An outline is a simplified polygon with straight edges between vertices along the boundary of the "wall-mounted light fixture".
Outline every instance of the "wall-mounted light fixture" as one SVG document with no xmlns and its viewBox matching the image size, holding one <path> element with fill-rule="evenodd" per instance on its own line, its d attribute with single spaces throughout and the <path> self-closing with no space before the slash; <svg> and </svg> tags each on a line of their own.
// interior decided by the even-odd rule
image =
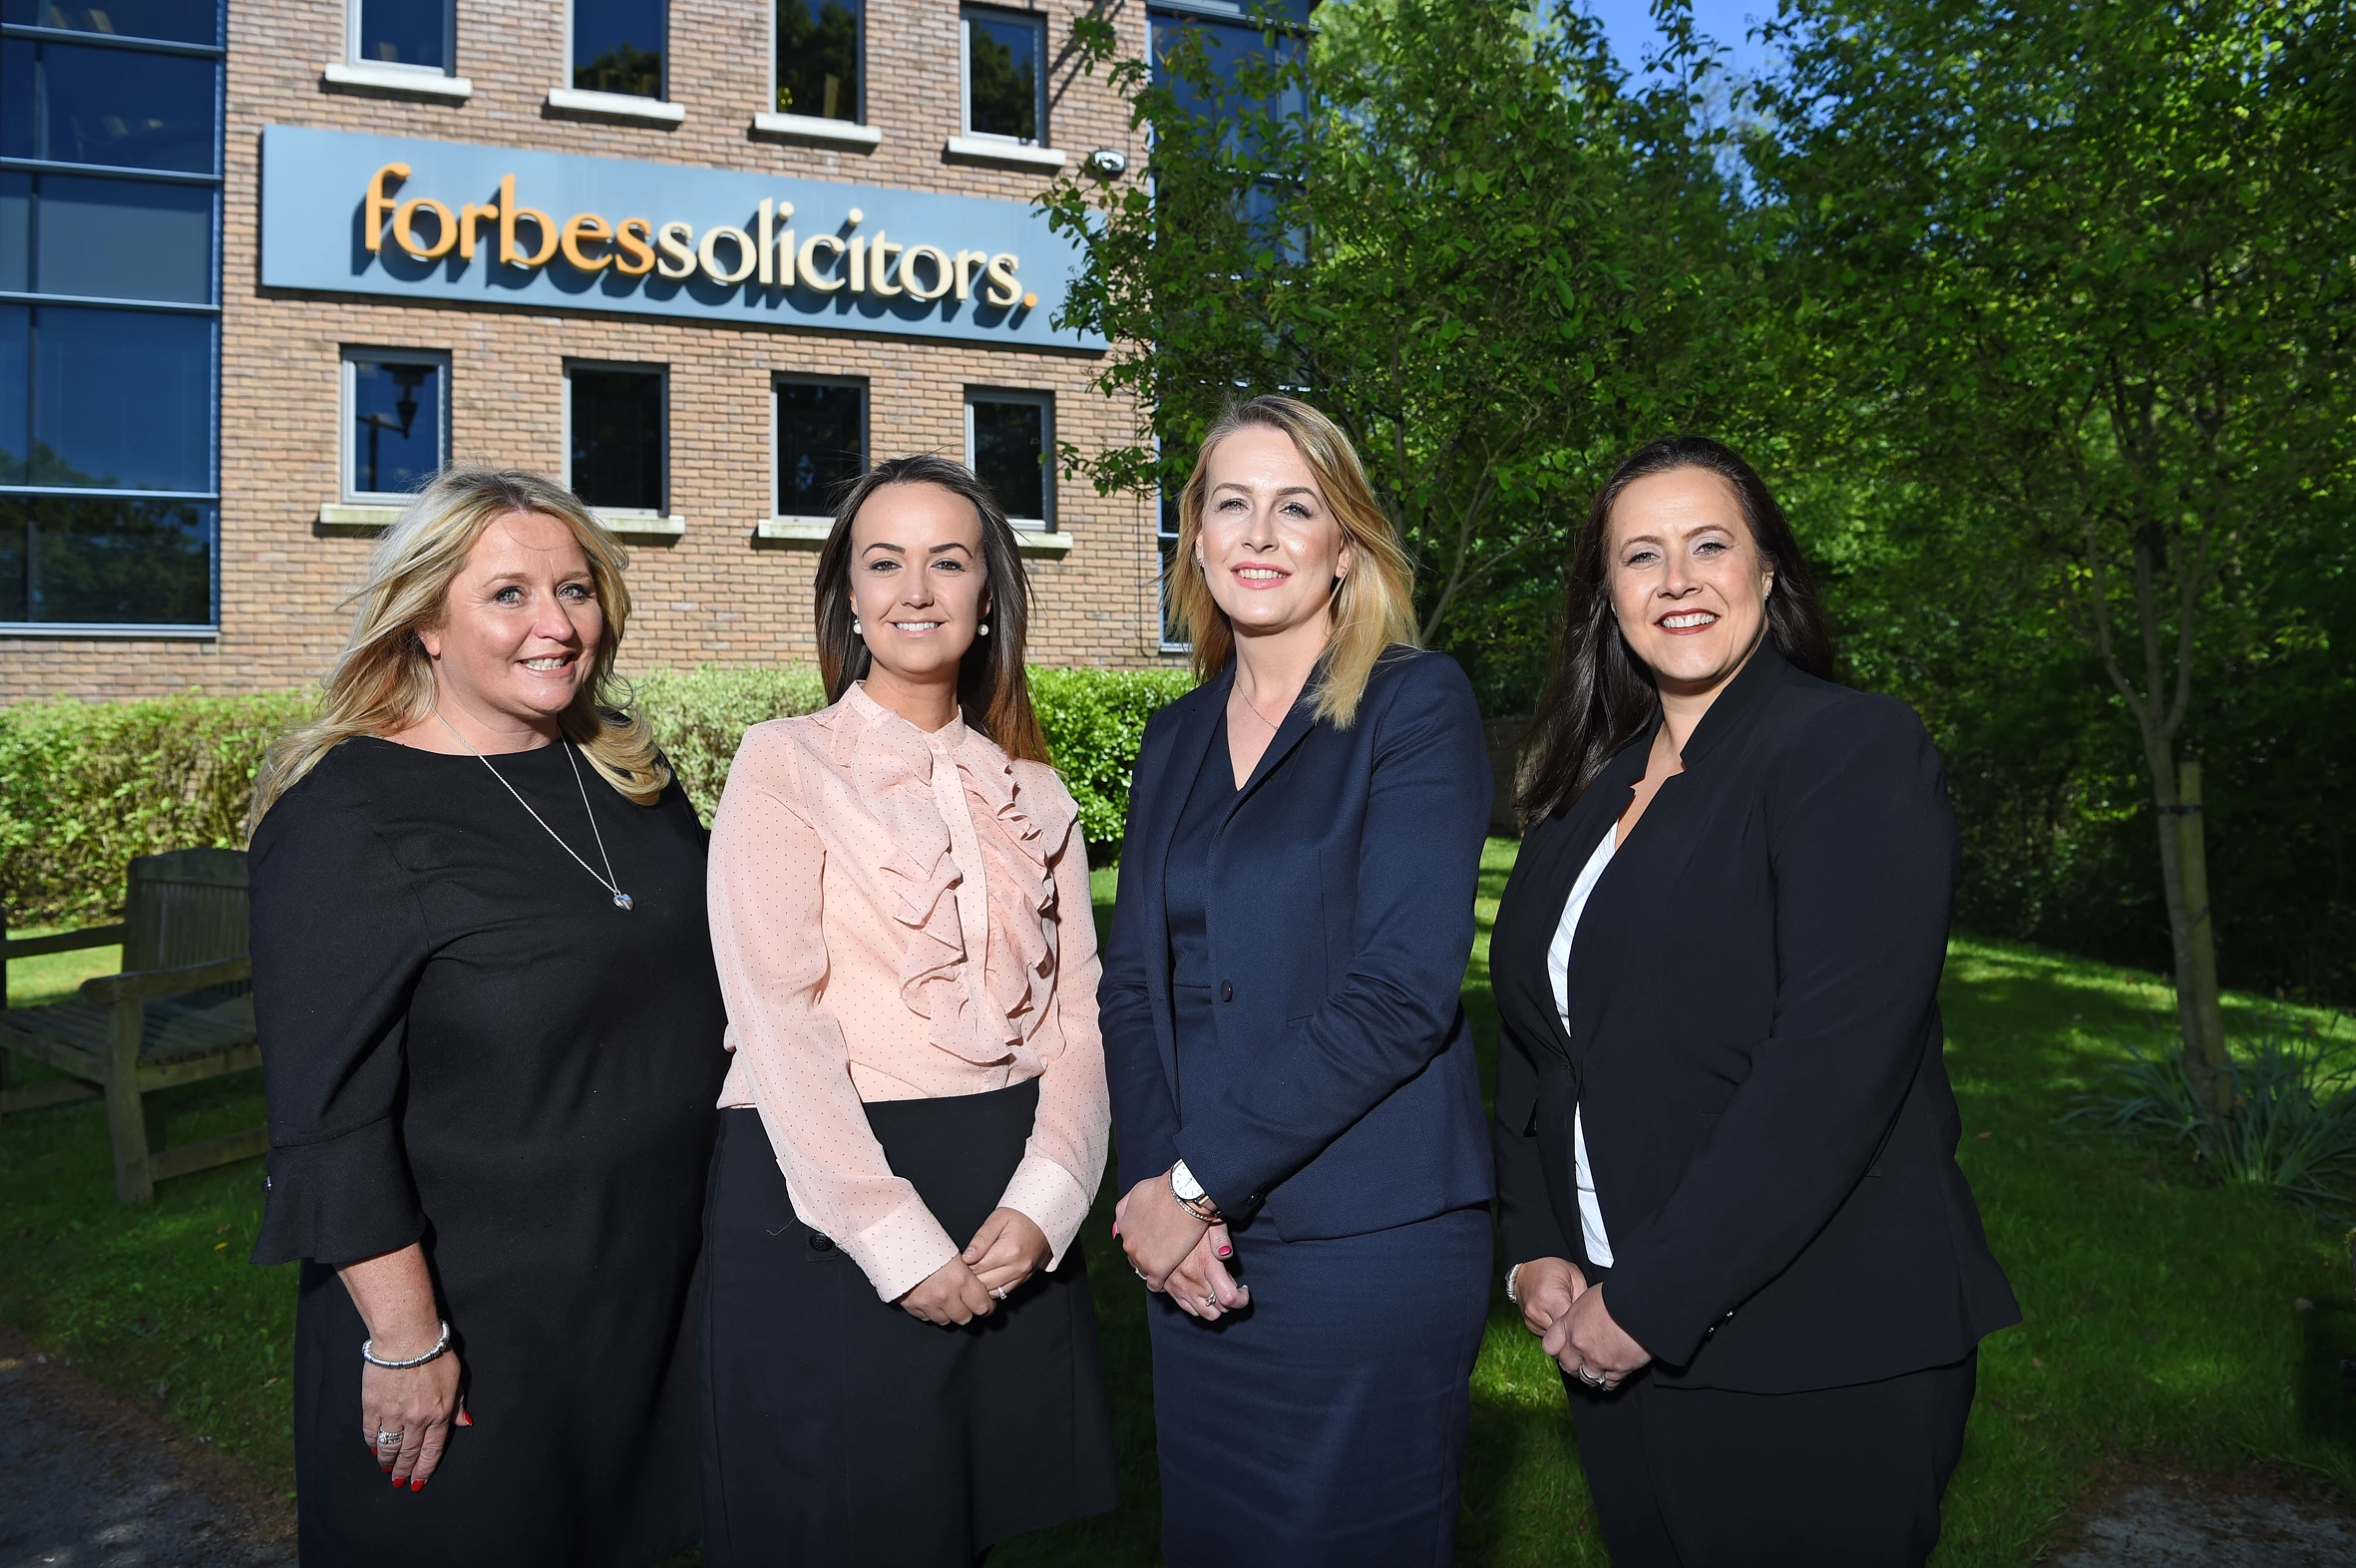
<svg viewBox="0 0 2356 1568">
<path fill-rule="evenodd" d="M 1128 166 L 1128 159 L 1125 153 L 1116 149 L 1100 148 L 1088 154 L 1085 163 L 1089 172 L 1103 179 L 1117 178 L 1125 172 Z"/>
</svg>

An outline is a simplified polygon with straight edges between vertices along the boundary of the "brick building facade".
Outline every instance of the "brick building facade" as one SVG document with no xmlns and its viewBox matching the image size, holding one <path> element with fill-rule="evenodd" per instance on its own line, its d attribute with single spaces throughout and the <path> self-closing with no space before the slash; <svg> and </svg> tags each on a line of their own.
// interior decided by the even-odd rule
<svg viewBox="0 0 2356 1568">
<path fill-rule="evenodd" d="M 140 26 L 146 13 L 188 13 L 186 0 L 131 0 L 100 10 L 42 3 L 6 30 L 9 82 L 41 72 L 43 116 L 0 106 L 0 198 L 21 196 L 17 238 L 0 199 L 0 239 L 31 258 L 0 277 L 0 310 L 22 347 L 26 413 L 0 387 L 0 453 L 21 440 L 1 493 L 0 575 L 21 577 L 0 613 L 0 698 L 288 688 L 315 681 L 341 641 L 373 531 L 434 461 L 494 461 L 569 477 L 628 538 L 634 602 L 623 666 L 807 659 L 816 528 L 787 506 L 779 466 L 799 442 L 779 386 L 818 385 L 835 420 L 856 404 L 866 461 L 918 450 L 970 456 L 976 419 L 1038 420 L 1038 441 L 1090 449 L 1133 435 L 1138 413 L 1089 390 L 1102 351 L 1033 325 L 990 338 L 974 315 L 964 337 L 852 316 L 632 314 L 559 297 L 409 297 L 385 279 L 395 248 L 378 222 L 372 289 L 265 283 L 264 133 L 297 127 L 484 150 L 769 178 L 808 193 L 815 184 L 997 200 L 1014 214 L 1063 170 L 1136 181 L 1143 153 L 1105 82 L 1069 64 L 1070 0 L 984 10 L 946 0 L 229 0 L 212 45 L 183 20 Z M 1137 664 L 1163 661 L 1153 508 L 1053 473 L 1029 543 L 1039 663 Z M 137 476 L 154 451 L 134 343 L 104 365 L 74 345 L 142 331 L 192 342 L 216 318 L 211 471 Z M 188 82 L 205 61 L 218 77 L 212 180 L 162 118 L 109 145 L 105 82 L 146 71 Z M 173 280 L 106 282 L 170 218 L 187 234 L 202 191 L 214 191 L 212 309 Z M 611 512 L 579 473 L 601 430 L 635 440 L 615 409 L 652 409 L 663 427 L 634 458 L 592 458 L 647 492 Z M 778 17 L 797 27 L 857 27 L 845 81 L 790 57 Z M 129 567 L 151 539 L 169 538 L 177 580 Z M 1126 53 L 1144 52 L 1146 14 L 1114 5 Z M 113 328 L 100 308 L 136 288 L 180 298 L 128 304 Z M 591 30 L 660 30 L 594 55 Z M 651 399 L 584 411 L 589 386 Z M 196 612 L 198 550 L 208 553 L 210 611 Z M 895 258 L 901 282 L 948 273 Z M 409 462 L 384 468 L 377 433 Z M 339 233 L 345 208 L 314 217 Z M 357 234 L 363 188 L 349 185 Z"/>
</svg>

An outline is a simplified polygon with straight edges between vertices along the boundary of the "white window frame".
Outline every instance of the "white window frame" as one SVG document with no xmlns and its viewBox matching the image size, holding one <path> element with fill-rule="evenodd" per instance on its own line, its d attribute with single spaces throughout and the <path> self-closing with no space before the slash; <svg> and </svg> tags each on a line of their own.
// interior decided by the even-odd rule
<svg viewBox="0 0 2356 1568">
<path fill-rule="evenodd" d="M 449 351 L 345 345 L 339 350 L 339 494 L 347 504 L 405 506 L 413 497 L 403 492 L 362 491 L 357 487 L 356 362 L 431 364 L 440 370 L 437 415 L 440 442 L 435 471 L 449 467 L 452 444 L 450 425 L 451 395 L 451 356 Z"/>
<path fill-rule="evenodd" d="M 455 0 L 443 0 L 445 66 L 439 69 L 405 63 L 371 60 L 362 57 L 362 13 L 366 0 L 346 0 L 347 19 L 345 61 L 348 66 L 374 73 L 387 73 L 431 80 L 456 77 L 456 47 Z"/>
<path fill-rule="evenodd" d="M 661 410 L 660 473 L 660 504 L 653 509 L 608 507 L 581 498 L 601 519 L 667 521 L 670 515 L 671 406 L 669 396 L 669 364 L 657 362 L 567 358 L 563 367 L 565 382 L 562 429 L 564 460 L 564 481 L 568 489 L 579 495 L 572 468 L 574 450 L 572 438 L 574 409 L 573 376 L 576 371 L 612 372 L 648 375 L 658 378 Z"/>
<path fill-rule="evenodd" d="M 960 12 L 960 139 L 1021 147 L 1051 148 L 1048 120 L 1047 43 L 1046 17 L 1040 12 L 1009 7 L 962 6 Z M 971 20 L 976 11 L 1029 23 L 1037 31 L 1039 69 L 1036 84 L 1037 101 L 1034 108 L 1037 136 L 1029 139 L 974 130 L 971 109 Z"/>
<path fill-rule="evenodd" d="M 824 523 L 832 527 L 831 513 L 786 513 L 774 511 L 782 491 L 782 457 L 778 443 L 778 426 L 780 421 L 778 389 L 786 385 L 815 386 L 856 389 L 860 398 L 859 459 L 862 473 L 872 466 L 872 388 L 867 378 L 779 372 L 771 377 L 771 411 L 769 423 L 771 513 L 778 522 Z"/>
<path fill-rule="evenodd" d="M 964 396 L 964 456 L 968 468 L 978 473 L 974 408 L 977 401 L 1035 404 L 1041 408 L 1042 506 L 1044 518 L 1008 517 L 1016 532 L 1054 534 L 1058 507 L 1056 462 L 1055 395 L 1049 390 L 985 386 L 967 386 Z"/>
<path fill-rule="evenodd" d="M 1155 600 L 1158 646 L 1163 653 L 1191 652 L 1193 645 L 1190 641 L 1175 639 L 1170 635 L 1170 580 L 1183 566 L 1174 549 L 1180 532 L 1163 533 L 1164 494 L 1157 488 L 1153 500 L 1156 552 Z M 1166 573 L 1162 567 L 1161 548 L 1166 541 L 1174 547 Z M 1172 510 L 1176 504 L 1176 498 L 1172 498 Z"/>
</svg>

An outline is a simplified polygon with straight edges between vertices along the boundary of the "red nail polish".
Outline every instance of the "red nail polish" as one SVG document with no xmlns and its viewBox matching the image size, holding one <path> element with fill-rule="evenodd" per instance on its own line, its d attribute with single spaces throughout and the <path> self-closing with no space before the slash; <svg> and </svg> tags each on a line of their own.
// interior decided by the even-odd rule
<svg viewBox="0 0 2356 1568">
<path fill-rule="evenodd" d="M 413 1492 L 420 1491 L 425 1483 L 423 1479 L 413 1479 L 410 1484 L 410 1487 Z"/>
<path fill-rule="evenodd" d="M 394 1476 L 391 1483 L 396 1489 L 401 1487 L 404 1483 L 400 1477 Z"/>
<path fill-rule="evenodd" d="M 1217 1250 L 1217 1255 L 1224 1260 L 1233 1256 L 1233 1251 L 1231 1247 L 1222 1247 Z"/>
</svg>

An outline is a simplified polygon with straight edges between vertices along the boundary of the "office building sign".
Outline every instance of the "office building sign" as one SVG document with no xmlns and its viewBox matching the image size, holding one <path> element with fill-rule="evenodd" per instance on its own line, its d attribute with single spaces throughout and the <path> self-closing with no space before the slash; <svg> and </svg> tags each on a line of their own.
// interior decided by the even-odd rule
<svg viewBox="0 0 2356 1568">
<path fill-rule="evenodd" d="M 274 126 L 263 132 L 260 281 L 264 287 L 478 304 L 601 310 L 699 320 L 718 325 L 796 325 L 1043 348 L 1102 350 L 1102 339 L 1052 326 L 1079 255 L 1023 202 L 445 142 Z"/>
</svg>

